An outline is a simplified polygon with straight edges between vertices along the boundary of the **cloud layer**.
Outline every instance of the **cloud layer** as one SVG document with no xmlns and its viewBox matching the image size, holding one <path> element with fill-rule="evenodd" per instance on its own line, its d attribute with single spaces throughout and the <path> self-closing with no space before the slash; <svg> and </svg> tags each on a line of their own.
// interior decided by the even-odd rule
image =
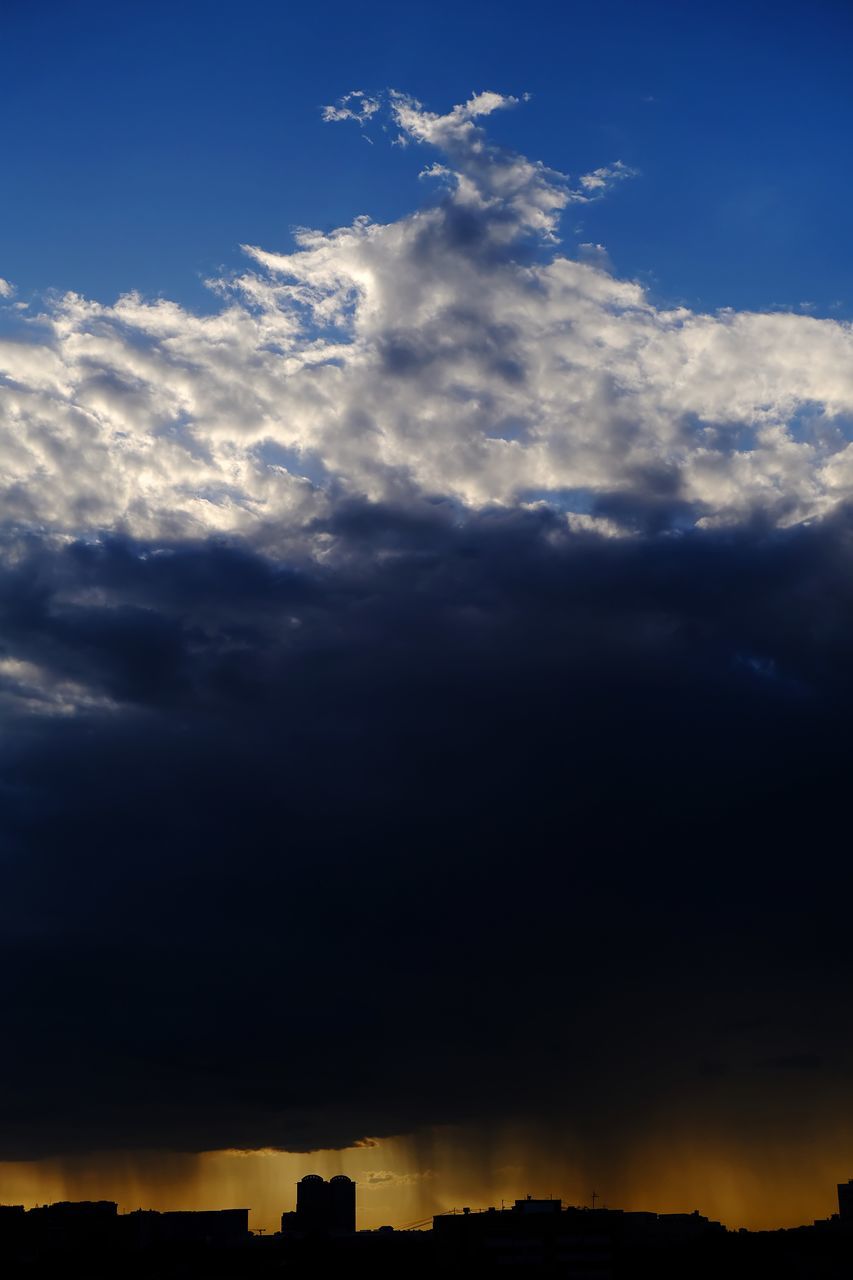
<svg viewBox="0 0 853 1280">
<path fill-rule="evenodd" d="M 375 101 L 356 94 L 330 114 L 441 151 L 438 194 L 401 222 L 301 233 L 291 255 L 249 250 L 253 269 L 217 285 L 224 305 L 209 317 L 129 295 L 111 307 L 65 296 L 3 344 L 3 534 L 0 561 L 0 845 L 3 861 L 4 1025 L 17 1050 L 0 1060 L 0 1159 L 129 1147 L 314 1149 L 441 1123 L 519 1117 L 569 1143 L 620 1153 L 653 1133 L 783 1133 L 793 1113 L 814 1130 L 853 1123 L 848 1101 L 850 960 L 844 948 L 850 872 L 831 835 L 845 822 L 852 613 L 846 424 L 853 400 L 850 326 L 793 315 L 700 315 L 656 308 L 637 286 L 561 255 L 556 242 L 560 212 L 625 176 L 616 160 L 575 181 L 491 145 L 480 121 L 511 100 L 484 93 L 441 117 L 399 95 Z"/>
<path fill-rule="evenodd" d="M 852 608 L 848 519 L 806 529 L 610 539 L 572 534 L 558 515 L 540 510 L 459 518 L 452 504 L 397 507 L 357 502 L 316 528 L 337 549 L 333 566 L 285 568 L 238 546 L 110 542 L 23 546 L 0 582 L 2 634 L 31 664 L 5 673 L 7 733 L 2 747 L 4 892 L 5 1025 L 17 1051 L 2 1059 L 1 1155 L 14 1158 L 96 1147 L 310 1147 L 339 1145 L 442 1121 L 528 1119 L 554 1122 L 568 1143 L 610 1145 L 614 1161 L 636 1135 L 728 1126 L 752 1133 L 800 1107 L 814 1129 L 847 1123 L 849 961 L 843 950 L 849 870 L 832 843 L 844 815 Z M 33 698 L 60 710 L 84 689 L 75 715 L 32 716 Z"/>
</svg>

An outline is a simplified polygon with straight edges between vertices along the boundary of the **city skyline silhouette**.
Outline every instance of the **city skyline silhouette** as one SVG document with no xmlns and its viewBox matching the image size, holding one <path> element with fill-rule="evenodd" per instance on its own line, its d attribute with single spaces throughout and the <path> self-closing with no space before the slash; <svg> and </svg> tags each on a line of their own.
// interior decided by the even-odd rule
<svg viewBox="0 0 853 1280">
<path fill-rule="evenodd" d="M 832 1277 L 847 1275 L 853 1260 L 853 1178 L 837 1186 L 837 1212 L 810 1225 L 770 1232 L 731 1231 L 698 1212 L 669 1214 L 596 1205 L 597 1192 L 591 1192 L 592 1205 L 564 1205 L 560 1198 L 524 1196 L 508 1204 L 440 1213 L 430 1220 L 396 1229 L 389 1224 L 372 1229 L 357 1228 L 357 1185 L 345 1176 L 306 1174 L 295 1187 L 295 1208 L 284 1210 L 278 1233 L 249 1229 L 249 1209 L 160 1212 L 144 1208 L 120 1214 L 114 1201 L 63 1202 L 30 1208 L 0 1204 L 0 1263 L 9 1275 L 52 1275 L 73 1264 L 97 1276 L 119 1265 L 140 1276 L 170 1274 L 172 1267 L 187 1275 L 263 1274 L 282 1265 L 291 1274 L 310 1273 L 319 1266 L 372 1267 L 377 1274 L 398 1274 L 402 1264 L 413 1274 L 431 1275 L 450 1266 L 474 1274 L 500 1272 L 508 1265 L 533 1274 L 557 1272 L 569 1280 L 593 1274 L 605 1280 L 634 1276 L 717 1275 L 721 1267 L 733 1276 L 816 1274 Z"/>
</svg>

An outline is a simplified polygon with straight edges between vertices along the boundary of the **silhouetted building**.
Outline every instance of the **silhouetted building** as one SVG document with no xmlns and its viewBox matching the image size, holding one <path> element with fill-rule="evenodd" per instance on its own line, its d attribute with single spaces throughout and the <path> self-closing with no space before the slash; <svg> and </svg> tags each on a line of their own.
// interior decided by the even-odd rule
<svg viewBox="0 0 853 1280">
<path fill-rule="evenodd" d="M 114 1238 L 118 1219 L 118 1208 L 116 1202 L 104 1201 L 92 1201 L 70 1202 L 65 1201 L 32 1208 L 27 1214 L 27 1233 L 29 1237 L 53 1248 L 79 1247 L 94 1241 Z"/>
<path fill-rule="evenodd" d="M 529 1195 L 523 1199 L 517 1199 L 514 1203 L 513 1212 L 526 1215 L 537 1214 L 557 1214 L 561 1212 L 562 1203 L 561 1199 L 535 1199 Z"/>
<path fill-rule="evenodd" d="M 340 1174 L 332 1177 L 329 1184 L 330 1219 L 333 1232 L 341 1233 L 354 1233 L 356 1228 L 356 1183 L 345 1175 Z"/>
<path fill-rule="evenodd" d="M 281 1220 L 281 1230 L 286 1235 L 322 1236 L 351 1234 L 355 1232 L 356 1210 L 356 1183 L 344 1175 L 336 1175 L 328 1182 L 318 1175 L 310 1174 L 305 1176 L 297 1185 L 297 1200 L 296 1211 L 284 1213 Z"/>
<path fill-rule="evenodd" d="M 511 1208 L 436 1215 L 432 1221 L 437 1257 L 449 1265 L 515 1267 L 532 1269 L 556 1268 L 566 1280 L 617 1275 L 648 1274 L 633 1271 L 626 1261 L 655 1251 L 699 1248 L 726 1235 L 725 1228 L 697 1213 L 675 1214 L 634 1213 L 608 1209 L 563 1208 L 560 1199 L 517 1199 Z"/>
<path fill-rule="evenodd" d="M 853 1222 L 853 1179 L 845 1183 L 838 1184 L 837 1190 L 838 1194 L 839 1217 L 843 1220 Z"/>
<path fill-rule="evenodd" d="M 433 1231 L 438 1260 L 447 1265 L 471 1268 L 473 1274 L 481 1268 L 504 1267 L 535 1271 L 554 1268 L 567 1280 L 594 1277 L 604 1280 L 612 1274 L 613 1245 L 609 1233 L 603 1230 L 597 1213 L 564 1211 L 560 1200 L 527 1198 L 516 1200 L 512 1208 L 438 1215 L 433 1218 Z"/>
<path fill-rule="evenodd" d="M 296 1215 L 298 1228 L 307 1234 L 327 1233 L 329 1224 L 328 1185 L 320 1175 L 308 1174 L 297 1185 L 297 1198 Z"/>
<path fill-rule="evenodd" d="M 138 1248 L 169 1244 L 236 1245 L 249 1240 L 248 1209 L 226 1209 L 201 1211 L 173 1211 L 137 1210 L 119 1217 L 123 1242 Z"/>
<path fill-rule="evenodd" d="M 60 1224 L 102 1225 L 113 1221 L 117 1217 L 118 1207 L 116 1203 L 111 1201 L 81 1201 L 77 1202 L 61 1201 L 32 1208 L 29 1213 L 33 1222 L 39 1221 L 43 1223 Z"/>
<path fill-rule="evenodd" d="M 26 1213 L 23 1205 L 0 1205 L 0 1248 L 16 1242 L 22 1238 L 26 1225 Z"/>
</svg>

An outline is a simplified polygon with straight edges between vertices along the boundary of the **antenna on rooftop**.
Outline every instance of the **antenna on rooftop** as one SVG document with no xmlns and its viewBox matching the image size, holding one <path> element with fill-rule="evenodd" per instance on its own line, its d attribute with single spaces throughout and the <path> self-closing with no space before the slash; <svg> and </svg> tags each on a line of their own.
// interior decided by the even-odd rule
<svg viewBox="0 0 853 1280">
<path fill-rule="evenodd" d="M 595 1190 L 592 1190 L 592 1208 L 595 1209 L 596 1200 L 599 1198 Z"/>
</svg>

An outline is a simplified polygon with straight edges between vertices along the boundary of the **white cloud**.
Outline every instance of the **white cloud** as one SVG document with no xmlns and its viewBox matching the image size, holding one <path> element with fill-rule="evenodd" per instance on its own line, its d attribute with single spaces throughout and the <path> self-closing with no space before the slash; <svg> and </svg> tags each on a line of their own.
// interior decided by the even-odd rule
<svg viewBox="0 0 853 1280">
<path fill-rule="evenodd" d="M 16 291 L 15 286 L 5 279 L 0 276 L 0 299 L 10 299 L 15 296 Z"/>
<path fill-rule="evenodd" d="M 451 495 L 465 504 L 528 502 L 567 492 L 678 498 L 707 524 L 739 520 L 759 508 L 784 524 L 812 517 L 853 496 L 853 332 L 850 325 L 800 314 L 719 313 L 655 308 L 637 284 L 615 278 L 591 262 L 573 260 L 555 247 L 560 213 L 575 198 L 592 198 L 624 174 L 619 163 L 586 174 L 574 192 L 564 175 L 490 144 L 479 121 L 516 100 L 488 92 L 440 116 L 398 93 L 387 99 L 392 120 L 408 142 L 440 149 L 440 161 L 428 170 L 447 185 L 443 200 L 384 226 L 365 218 L 329 233 L 301 230 L 290 254 L 247 247 L 249 266 L 239 277 L 211 282 L 223 301 L 215 315 L 195 315 L 174 303 L 127 294 L 110 307 L 68 294 L 34 321 L 27 340 L 0 342 L 0 500 L 7 521 L 64 535 L 111 527 L 148 537 L 238 532 L 264 543 L 281 543 L 327 508 L 327 485 L 379 499 L 417 490 Z M 342 98 L 328 119 L 371 116 L 376 101 L 360 92 Z M 614 531 L 613 512 L 589 515 L 579 508 L 573 523 Z M 532 237 L 551 251 L 535 261 L 515 250 Z"/>
<path fill-rule="evenodd" d="M 581 176 L 580 185 L 587 196 L 601 196 L 619 182 L 631 177 L 637 176 L 637 171 L 618 160 L 612 164 L 600 167 L 591 172 Z"/>
<path fill-rule="evenodd" d="M 380 100 L 376 98 L 371 98 L 362 91 L 354 90 L 339 99 L 336 104 L 323 106 L 321 110 L 323 119 L 328 122 L 338 122 L 346 120 L 353 120 L 363 124 L 380 109 Z"/>
<path fill-rule="evenodd" d="M 578 256 L 580 260 L 588 265 L 595 266 L 610 273 L 613 269 L 612 264 L 605 246 L 599 243 L 591 242 L 585 242 L 578 245 Z"/>
</svg>

